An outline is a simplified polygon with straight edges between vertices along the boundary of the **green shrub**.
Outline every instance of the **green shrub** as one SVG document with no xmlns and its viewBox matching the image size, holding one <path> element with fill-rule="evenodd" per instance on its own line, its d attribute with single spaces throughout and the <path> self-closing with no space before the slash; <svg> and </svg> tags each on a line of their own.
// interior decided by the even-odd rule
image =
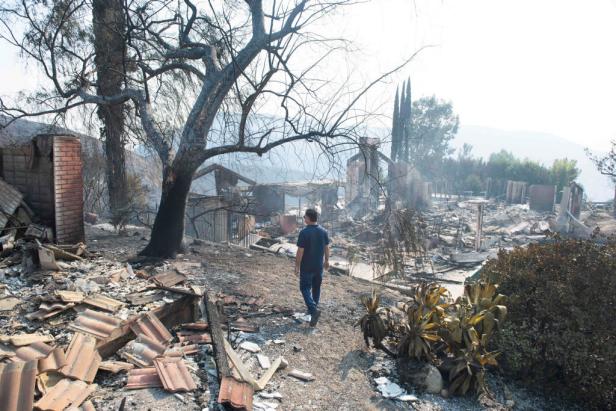
<svg viewBox="0 0 616 411">
<path fill-rule="evenodd" d="M 497 259 L 488 263 L 481 272 L 482 280 L 500 284 L 499 291 L 508 296 L 508 317 L 500 332 L 493 340 L 496 349 L 501 352 L 500 363 L 505 372 L 547 392 L 582 402 L 589 408 L 602 409 L 616 409 L 616 250 L 616 244 L 601 245 L 592 241 L 580 240 L 558 240 L 553 243 L 519 248 L 509 252 L 501 251 Z"/>
</svg>

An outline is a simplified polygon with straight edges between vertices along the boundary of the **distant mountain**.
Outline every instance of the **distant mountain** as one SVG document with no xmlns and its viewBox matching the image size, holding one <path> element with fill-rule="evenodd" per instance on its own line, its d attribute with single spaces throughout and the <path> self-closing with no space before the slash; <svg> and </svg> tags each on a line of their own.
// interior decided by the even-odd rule
<svg viewBox="0 0 616 411">
<path fill-rule="evenodd" d="M 503 149 L 512 152 L 515 156 L 540 162 L 550 167 L 555 159 L 562 158 L 577 160 L 577 164 L 581 171 L 578 181 L 583 185 L 589 198 L 595 201 L 606 201 L 614 198 L 614 187 L 608 178 L 600 174 L 586 155 L 584 147 L 580 145 L 551 134 L 528 131 L 511 131 L 485 127 L 468 125 L 470 126 L 461 126 L 453 143 L 454 148 L 461 148 L 465 142 L 473 146 L 472 154 L 476 157 L 482 157 L 486 159 L 492 154 Z"/>
</svg>

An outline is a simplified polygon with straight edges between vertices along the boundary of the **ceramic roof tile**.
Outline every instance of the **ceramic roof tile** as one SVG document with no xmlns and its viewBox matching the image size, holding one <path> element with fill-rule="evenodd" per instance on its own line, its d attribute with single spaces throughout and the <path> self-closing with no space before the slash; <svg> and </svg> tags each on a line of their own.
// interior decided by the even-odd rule
<svg viewBox="0 0 616 411">
<path fill-rule="evenodd" d="M 155 340 L 142 334 L 134 340 L 127 344 L 121 353 L 121 356 L 125 358 L 130 362 L 140 367 L 150 367 L 153 363 L 153 359 L 160 355 L 162 355 L 166 349 L 166 345 L 161 344 Z"/>
<path fill-rule="evenodd" d="M 172 392 L 178 392 L 191 391 L 197 388 L 193 378 L 189 372 L 183 359 L 179 357 L 160 357 L 153 360 L 157 371 L 165 390 Z"/>
<path fill-rule="evenodd" d="M 108 371 L 114 374 L 124 370 L 128 371 L 135 368 L 135 365 L 126 362 L 118 361 L 102 361 L 99 366 L 99 370 L 103 370 Z"/>
<path fill-rule="evenodd" d="M 66 365 L 66 357 L 63 349 L 59 347 L 54 348 L 42 342 L 36 342 L 28 346 L 21 347 L 16 350 L 16 355 L 13 361 L 19 360 L 24 361 L 38 360 L 38 373 L 42 373 L 48 371 L 57 370 Z"/>
<path fill-rule="evenodd" d="M 75 333 L 66 353 L 66 365 L 59 370 L 63 375 L 81 380 L 90 383 L 94 380 L 100 364 L 102 360 L 96 348 L 96 339 L 91 336 L 79 333 Z"/>
<path fill-rule="evenodd" d="M 89 296 L 83 300 L 83 303 L 103 310 L 111 312 L 115 312 L 125 305 L 124 303 L 111 298 L 100 294 L 96 294 L 98 295 Z"/>
<path fill-rule="evenodd" d="M 58 297 L 61 301 L 69 303 L 69 302 L 74 303 L 78 303 L 82 302 L 85 298 L 85 294 L 83 292 L 77 291 L 59 290 L 54 291 L 54 295 Z"/>
<path fill-rule="evenodd" d="M 16 355 L 15 348 L 11 346 L 3 344 L 0 344 L 0 359 L 12 357 Z"/>
<path fill-rule="evenodd" d="M 183 356 L 195 354 L 199 351 L 199 347 L 195 344 L 191 344 L 187 345 L 180 343 L 175 344 L 166 350 L 164 354 L 166 356 L 178 356 L 182 357 Z"/>
<path fill-rule="evenodd" d="M 43 302 L 37 311 L 32 313 L 27 314 L 25 317 L 30 320 L 41 320 L 45 319 L 50 318 L 63 312 L 69 309 L 75 305 L 74 303 L 70 303 L 56 302 L 53 303 Z"/>
<path fill-rule="evenodd" d="M 88 309 L 79 314 L 73 323 L 69 325 L 70 329 L 88 334 L 100 339 L 108 338 L 115 329 L 121 326 L 122 322 L 120 319 L 111 316 L 103 313 Z"/>
<path fill-rule="evenodd" d="M 152 388 L 157 387 L 162 387 L 162 383 L 155 367 L 148 367 L 150 368 L 133 369 L 128 372 L 128 376 L 126 388 L 129 389 Z"/>
<path fill-rule="evenodd" d="M 234 409 L 241 410 L 252 410 L 253 406 L 253 402 L 254 388 L 249 384 L 244 382 L 240 382 L 231 377 L 223 377 L 220 387 L 218 402 L 222 404 L 230 404 Z"/>
<path fill-rule="evenodd" d="M 142 334 L 155 340 L 162 344 L 168 344 L 173 338 L 167 329 L 157 317 L 152 312 L 148 312 L 135 320 L 130 326 L 135 335 L 139 335 Z"/>
<path fill-rule="evenodd" d="M 205 322 L 196 322 L 192 323 L 186 323 L 181 325 L 182 330 L 183 329 L 190 330 L 201 330 L 206 331 L 209 327 L 209 325 Z"/>
<path fill-rule="evenodd" d="M 96 390 L 96 384 L 88 384 L 82 381 L 65 378 L 60 381 L 54 386 L 40 399 L 35 403 L 35 407 L 43 411 L 62 411 L 69 407 L 79 407 L 85 400 L 89 396 Z"/>
<path fill-rule="evenodd" d="M 170 271 L 163 273 L 159 274 L 151 278 L 155 283 L 164 286 L 169 287 L 186 281 L 187 277 L 184 275 L 174 271 Z"/>
<path fill-rule="evenodd" d="M 30 361 L 26 362 L 15 362 L 7 364 L 0 364 L 0 409 L 3 411 L 31 411 L 32 407 L 37 369 L 37 361 Z"/>
<path fill-rule="evenodd" d="M 37 341 L 48 342 L 54 341 L 54 336 L 47 334 L 17 334 L 15 335 L 0 335 L 0 342 L 5 343 L 9 343 L 16 347 L 24 346 L 29 345 Z"/>
<path fill-rule="evenodd" d="M 202 343 L 211 344 L 212 342 L 211 337 L 208 333 L 196 334 L 185 334 L 181 333 L 183 334 L 178 334 L 178 339 L 180 343 Z"/>
</svg>

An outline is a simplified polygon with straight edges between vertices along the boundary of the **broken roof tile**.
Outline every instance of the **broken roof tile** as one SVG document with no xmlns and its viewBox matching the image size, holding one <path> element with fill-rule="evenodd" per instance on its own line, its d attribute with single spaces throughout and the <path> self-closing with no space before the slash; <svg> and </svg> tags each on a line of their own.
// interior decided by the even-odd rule
<svg viewBox="0 0 616 411">
<path fill-rule="evenodd" d="M 111 298 L 101 294 L 97 294 L 92 296 L 89 296 L 83 300 L 83 304 L 95 307 L 103 310 L 111 312 L 115 312 L 121 308 L 124 304 L 124 303 Z"/>
<path fill-rule="evenodd" d="M 70 329 L 88 334 L 100 339 L 104 339 L 110 336 L 112 332 L 122 324 L 121 320 L 106 314 L 92 310 L 88 309 L 79 314 L 73 323 L 69 325 Z"/>
<path fill-rule="evenodd" d="M 17 362 L 6 364 L 0 364 L 0 409 L 4 411 L 31 411 L 32 407 L 37 369 L 37 361 L 30 361 L 26 362 Z"/>
<path fill-rule="evenodd" d="M 147 368 L 135 369 L 128 371 L 128 376 L 126 388 L 129 389 L 152 388 L 158 387 L 162 387 L 162 383 L 155 367 L 149 367 Z"/>
<path fill-rule="evenodd" d="M 142 305 L 153 302 L 162 300 L 164 296 L 164 291 L 148 291 L 146 292 L 139 292 L 127 295 L 126 298 L 132 305 Z"/>
<path fill-rule="evenodd" d="M 114 374 L 124 370 L 128 371 L 134 369 L 135 367 L 134 365 L 126 362 L 108 360 L 110 361 L 102 361 L 99 366 L 99 370 L 109 371 Z"/>
<path fill-rule="evenodd" d="M 147 367 L 152 366 L 154 358 L 163 354 L 166 349 L 166 345 L 160 343 L 153 339 L 142 334 L 140 334 L 136 339 L 128 343 L 123 350 L 120 355 L 125 358 L 130 362 L 140 367 Z"/>
<path fill-rule="evenodd" d="M 59 302 L 51 303 L 43 302 L 40 306 L 38 311 L 31 313 L 27 314 L 25 317 L 30 320 L 41 320 L 50 318 L 63 312 L 69 309 L 75 305 L 74 303 L 63 303 Z"/>
<path fill-rule="evenodd" d="M 230 404 L 234 409 L 241 410 L 252 410 L 254 390 L 252 386 L 245 382 L 240 382 L 231 377 L 222 377 L 218 400 L 219 403 L 224 404 Z"/>
<path fill-rule="evenodd" d="M 211 344 L 212 342 L 211 337 L 208 333 L 196 334 L 191 333 L 191 334 L 178 333 L 178 338 L 180 343 L 200 343 Z"/>
<path fill-rule="evenodd" d="M 209 326 L 206 322 L 196 322 L 192 323 L 186 323 L 181 325 L 182 330 L 183 329 L 190 330 L 206 330 L 210 327 Z"/>
<path fill-rule="evenodd" d="M 70 406 L 78 407 L 84 402 L 86 398 L 96 390 L 96 384 L 87 384 L 85 381 L 73 380 L 66 378 L 60 381 L 54 386 L 40 399 L 35 403 L 35 407 L 43 411 L 61 411 Z"/>
<path fill-rule="evenodd" d="M 43 342 L 50 342 L 54 340 L 54 336 L 47 334 L 38 334 L 34 333 L 32 334 L 3 335 L 0 335 L 0 342 L 5 343 L 9 343 L 16 347 L 28 345 L 38 341 Z"/>
<path fill-rule="evenodd" d="M 57 370 L 66 365 L 66 357 L 63 349 L 59 347 L 54 348 L 42 342 L 36 342 L 28 346 L 19 347 L 16 351 L 16 355 L 13 359 L 13 361 L 26 361 L 38 360 L 38 373 Z"/>
<path fill-rule="evenodd" d="M 92 336 L 80 333 L 75 333 L 66 353 L 66 365 L 59 370 L 63 375 L 81 380 L 90 383 L 94 380 L 100 364 L 102 360 L 100 355 L 96 349 L 96 339 Z"/>
<path fill-rule="evenodd" d="M 180 356 L 180 357 L 188 355 L 196 354 L 199 349 L 198 345 L 194 344 L 186 345 L 179 343 L 174 345 L 165 351 L 164 355 L 167 356 Z"/>
<path fill-rule="evenodd" d="M 53 293 L 62 301 L 68 303 L 78 303 L 82 302 L 85 298 L 85 294 L 79 291 L 57 290 Z"/>
<path fill-rule="evenodd" d="M 170 287 L 183 282 L 187 280 L 186 276 L 175 271 L 170 271 L 163 273 L 159 274 L 151 278 L 156 284 L 163 286 Z"/>
<path fill-rule="evenodd" d="M 161 381 L 165 390 L 172 392 L 182 392 L 195 390 L 197 387 L 182 358 L 178 357 L 160 357 L 154 359 L 154 365 L 156 368 Z"/>
<path fill-rule="evenodd" d="M 157 317 L 152 312 L 148 312 L 135 320 L 130 326 L 131 330 L 137 335 L 143 334 L 157 341 L 162 344 L 168 344 L 173 338 L 167 329 Z"/>
<path fill-rule="evenodd" d="M 15 354 L 15 348 L 12 347 L 8 345 L 2 344 L 0 344 L 0 359 L 13 357 Z"/>
</svg>

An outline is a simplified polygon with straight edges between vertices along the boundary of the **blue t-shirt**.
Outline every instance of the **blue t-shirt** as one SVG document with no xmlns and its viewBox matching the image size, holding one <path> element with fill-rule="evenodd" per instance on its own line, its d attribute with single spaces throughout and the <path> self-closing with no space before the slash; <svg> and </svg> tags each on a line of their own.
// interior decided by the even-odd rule
<svg viewBox="0 0 616 411">
<path fill-rule="evenodd" d="M 330 242 L 327 231 L 318 225 L 308 225 L 301 230 L 298 237 L 297 246 L 304 249 L 304 253 L 301 262 L 300 271 L 304 273 L 321 273 L 323 270 L 323 265 L 325 248 Z"/>
</svg>

